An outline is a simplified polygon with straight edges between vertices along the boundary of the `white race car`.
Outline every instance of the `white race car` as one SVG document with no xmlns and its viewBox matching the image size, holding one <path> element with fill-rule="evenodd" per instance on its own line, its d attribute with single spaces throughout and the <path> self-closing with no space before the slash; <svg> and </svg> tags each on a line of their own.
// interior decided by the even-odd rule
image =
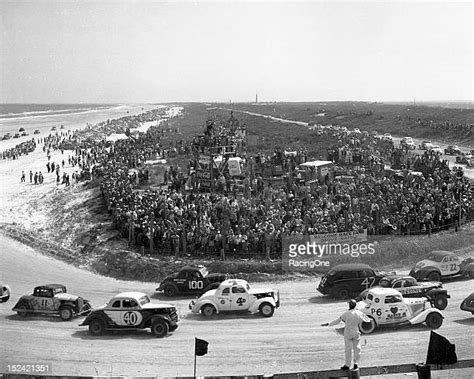
<svg viewBox="0 0 474 379">
<path fill-rule="evenodd" d="M 279 291 L 271 289 L 251 289 L 247 281 L 240 279 L 229 279 L 222 282 L 217 289 L 209 290 L 196 300 L 191 302 L 189 307 L 192 312 L 197 314 L 200 313 L 205 316 L 209 317 L 216 313 L 227 312 L 236 312 L 241 311 L 253 313 L 259 312 L 263 317 L 271 317 L 280 304 Z"/>
<path fill-rule="evenodd" d="M 474 262 L 472 258 L 468 258 L 462 261 L 456 254 L 448 251 L 432 251 L 426 258 L 416 263 L 409 275 L 419 280 L 439 281 L 443 278 L 459 275 L 468 278 L 472 277 L 473 268 Z"/>
<path fill-rule="evenodd" d="M 357 302 L 357 308 L 370 318 L 370 322 L 365 322 L 361 324 L 360 331 L 365 334 L 372 333 L 379 325 L 389 325 L 405 323 L 416 324 L 426 322 L 427 326 L 432 329 L 437 329 L 442 325 L 443 319 L 442 313 L 437 309 L 432 307 L 431 302 L 426 298 L 403 298 L 400 292 L 392 288 L 383 288 L 377 287 L 368 290 L 363 301 Z"/>
</svg>

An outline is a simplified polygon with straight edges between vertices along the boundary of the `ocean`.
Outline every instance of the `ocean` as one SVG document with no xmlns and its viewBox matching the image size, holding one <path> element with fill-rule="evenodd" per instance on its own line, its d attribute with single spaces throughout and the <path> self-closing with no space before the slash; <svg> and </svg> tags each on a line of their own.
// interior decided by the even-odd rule
<svg viewBox="0 0 474 379">
<path fill-rule="evenodd" d="M 43 137 L 51 133 L 56 133 L 52 130 L 54 126 L 57 132 L 84 128 L 89 124 L 93 125 L 108 119 L 114 119 L 144 112 L 158 107 L 158 104 L 0 104 L 0 151 L 9 148 L 34 137 Z M 20 128 L 24 129 L 28 135 L 19 138 L 3 139 L 4 135 L 9 133 L 13 136 L 20 131 Z M 35 130 L 39 130 L 40 134 L 34 134 Z"/>
</svg>

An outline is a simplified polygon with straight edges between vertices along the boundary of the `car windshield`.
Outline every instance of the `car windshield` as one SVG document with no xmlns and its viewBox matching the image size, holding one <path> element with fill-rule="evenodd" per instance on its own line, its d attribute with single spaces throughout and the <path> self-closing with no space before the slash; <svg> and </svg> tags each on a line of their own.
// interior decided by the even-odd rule
<svg viewBox="0 0 474 379">
<path fill-rule="evenodd" d="M 199 269 L 200 274 L 201 272 L 202 277 L 206 277 L 208 275 L 208 271 L 206 267 L 202 267 L 200 268 Z"/>
<path fill-rule="evenodd" d="M 61 293 L 66 293 L 66 288 L 64 287 L 59 287 L 57 288 L 56 288 L 53 290 L 54 294 L 55 295 Z"/>
<path fill-rule="evenodd" d="M 150 301 L 150 300 L 148 296 L 144 296 L 139 299 L 139 303 L 142 305 L 144 305 L 151 302 Z"/>
<path fill-rule="evenodd" d="M 391 286 L 391 281 L 387 279 L 381 279 L 379 283 L 379 285 L 383 287 L 390 288 Z"/>
</svg>

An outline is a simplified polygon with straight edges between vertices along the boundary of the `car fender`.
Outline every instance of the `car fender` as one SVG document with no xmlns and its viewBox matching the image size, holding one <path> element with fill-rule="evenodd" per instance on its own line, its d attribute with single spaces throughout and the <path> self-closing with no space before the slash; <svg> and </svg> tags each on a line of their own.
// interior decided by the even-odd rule
<svg viewBox="0 0 474 379">
<path fill-rule="evenodd" d="M 429 298 L 434 298 L 439 295 L 445 296 L 446 298 L 450 298 L 450 295 L 447 294 L 447 290 L 443 289 L 435 288 L 436 289 L 432 289 L 426 292 L 425 296 Z"/>
<path fill-rule="evenodd" d="M 169 325 L 171 325 L 171 320 L 167 316 L 159 314 L 151 314 L 142 321 L 142 325 L 145 326 L 149 326 L 155 322 L 157 320 L 163 320 Z"/>
<path fill-rule="evenodd" d="M 208 299 L 205 300 L 201 302 L 198 301 L 195 306 L 195 312 L 193 309 L 193 313 L 199 313 L 203 306 L 208 305 L 208 304 L 214 306 L 215 309 L 217 314 L 220 313 L 219 307 L 216 301 Z"/>
<path fill-rule="evenodd" d="M 412 324 L 417 324 L 425 322 L 426 318 L 428 314 L 433 312 L 438 313 L 444 318 L 444 317 L 441 312 L 436 308 L 429 308 L 427 309 L 426 309 L 422 312 L 416 316 L 410 319 L 409 322 Z"/>
<path fill-rule="evenodd" d="M 256 300 L 249 308 L 249 312 L 254 313 L 258 312 L 259 310 L 260 305 L 263 303 L 269 303 L 275 307 L 276 309 L 276 303 L 274 299 L 275 298 L 268 296 L 270 297 L 264 297 Z"/>
<path fill-rule="evenodd" d="M 104 312 L 100 311 L 96 311 L 89 314 L 80 325 L 81 326 L 89 325 L 94 319 L 99 319 L 103 321 L 106 326 L 113 325 L 114 325 L 114 323 Z"/>
</svg>

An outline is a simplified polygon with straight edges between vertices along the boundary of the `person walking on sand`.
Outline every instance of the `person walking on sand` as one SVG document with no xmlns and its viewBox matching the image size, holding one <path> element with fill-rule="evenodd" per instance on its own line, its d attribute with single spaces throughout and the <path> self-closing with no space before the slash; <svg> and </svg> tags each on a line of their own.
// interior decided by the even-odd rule
<svg viewBox="0 0 474 379">
<path fill-rule="evenodd" d="M 24 171 L 22 171 L 21 182 L 25 182 L 25 175 Z"/>
<path fill-rule="evenodd" d="M 361 349 L 360 340 L 360 334 L 359 325 L 363 322 L 370 322 L 369 318 L 359 310 L 355 309 L 357 302 L 353 299 L 348 302 L 349 309 L 336 319 L 328 323 L 321 324 L 321 326 L 331 326 L 336 325 L 342 321 L 345 323 L 344 333 L 345 349 L 345 364 L 340 368 L 343 370 L 348 370 L 352 360 L 352 352 L 354 352 L 354 364 L 353 369 L 357 369 L 360 358 Z"/>
<path fill-rule="evenodd" d="M 38 182 L 38 174 L 39 173 L 35 172 L 34 179 L 34 184 L 36 185 Z"/>
<path fill-rule="evenodd" d="M 29 175 L 30 179 L 30 183 L 32 183 L 33 178 L 33 174 L 31 169 Z"/>
</svg>

